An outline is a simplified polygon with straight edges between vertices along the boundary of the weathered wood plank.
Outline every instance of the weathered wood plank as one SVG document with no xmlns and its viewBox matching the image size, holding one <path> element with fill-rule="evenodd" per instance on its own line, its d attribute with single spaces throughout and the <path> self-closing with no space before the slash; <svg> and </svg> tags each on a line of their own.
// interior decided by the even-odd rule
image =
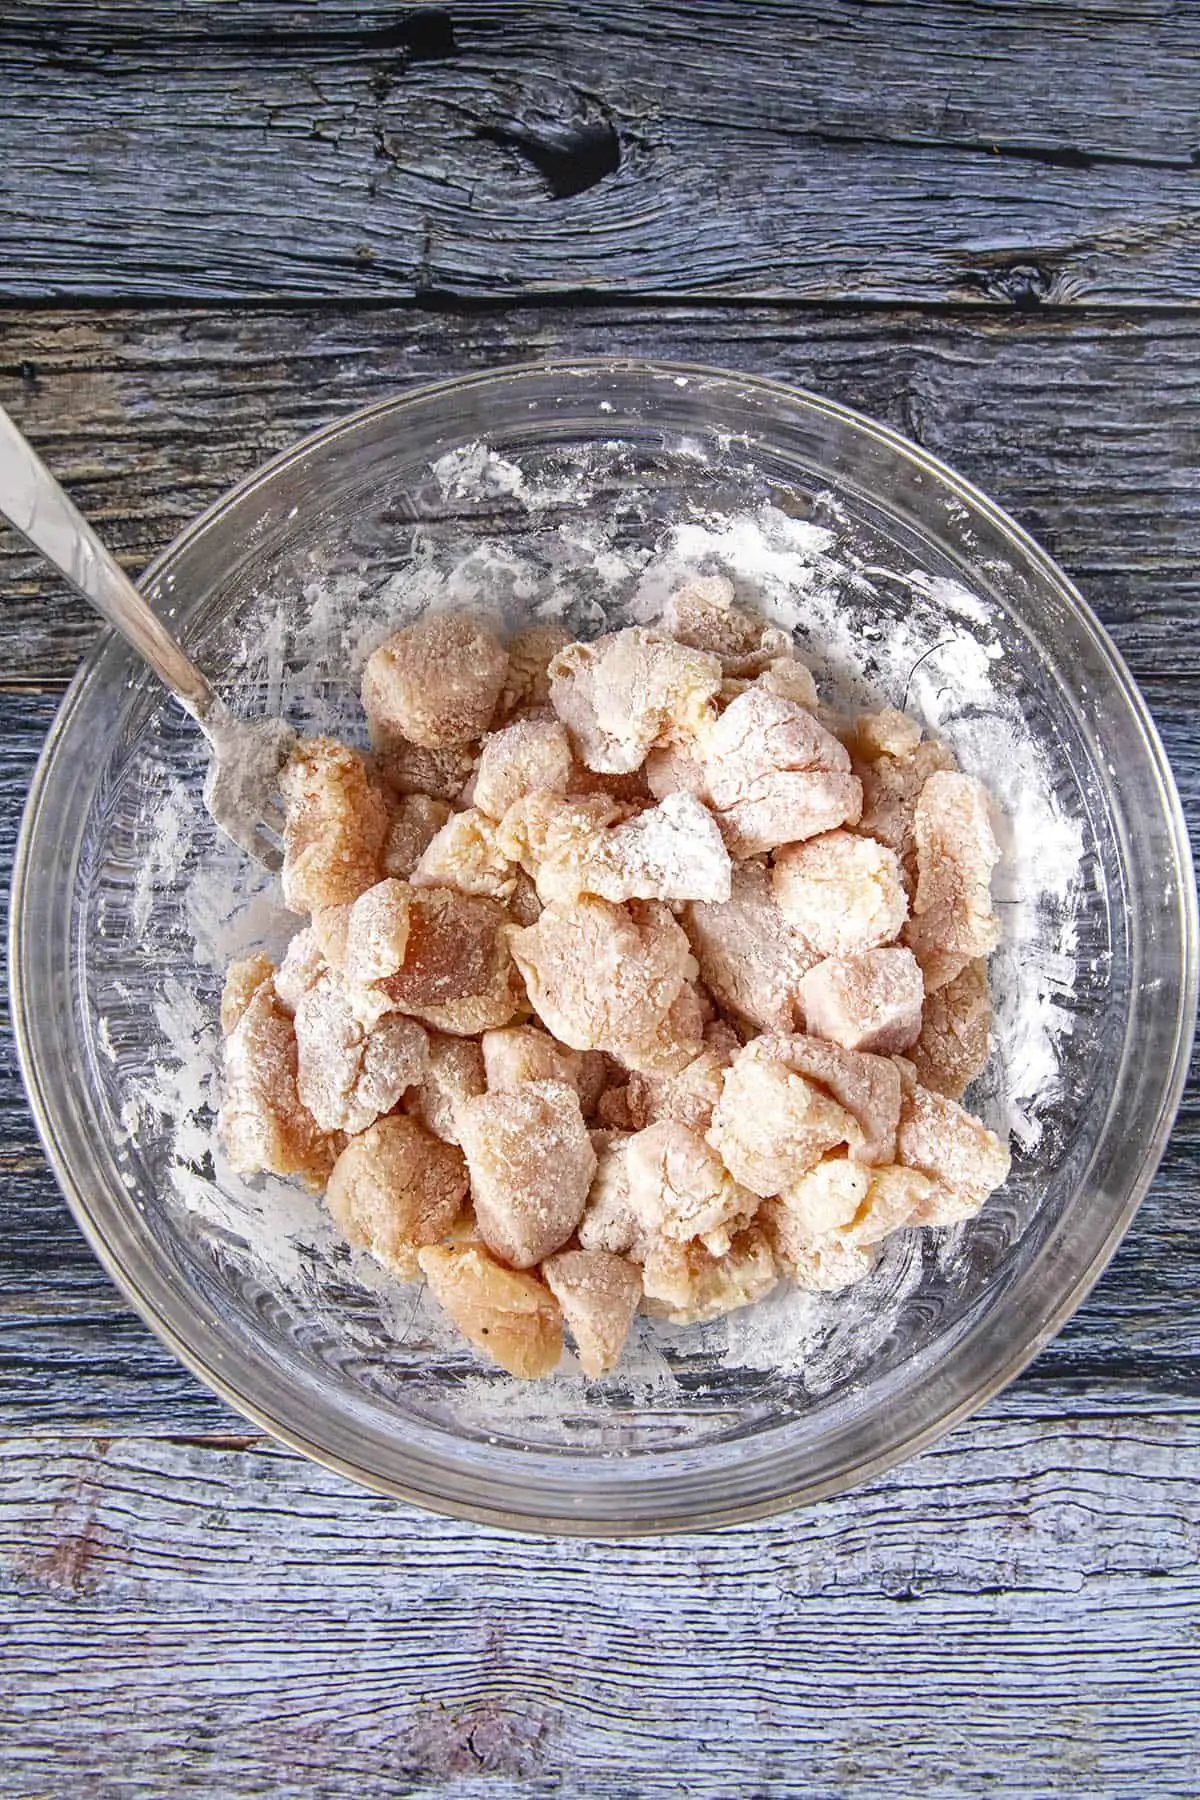
<svg viewBox="0 0 1200 1800">
<path fill-rule="evenodd" d="M 0 1740 L 9 1792 L 124 1796 L 203 1791 L 230 1800 L 373 1800 L 400 1795 L 526 1800 L 532 1795 L 837 1797 L 841 1800 L 1093 1795 L 1096 1800 L 1191 1800 L 1200 1745 L 1194 1703 L 1200 1668 L 1200 1416 L 1167 1419 L 1065 1419 L 957 1436 L 869 1489 L 771 1524 L 629 1546 L 544 1541 L 458 1526 L 364 1494 L 304 1462 L 252 1444 L 11 1441 L 1 1447 L 0 1580 L 5 1615 Z"/>
<path fill-rule="evenodd" d="M 19 170 L 0 211 L 0 293 L 11 298 L 504 295 L 574 291 L 981 302 L 1015 305 L 1197 301 L 1200 245 L 1191 72 L 1200 49 L 1200 21 L 1192 9 L 1147 0 L 955 5 L 846 7 L 835 0 L 697 0 L 591 7 L 574 0 L 408 9 L 331 0 L 321 10 L 263 1 L 222 9 L 191 0 L 62 9 L 55 0 L 29 0 L 0 17 L 0 168 Z"/>
<path fill-rule="evenodd" d="M 529 358 L 613 352 L 715 363 L 796 381 L 886 420 L 953 464 L 1012 510 L 1075 575 L 1141 677 L 1200 675 L 1200 632 L 1195 628 L 1200 549 L 1200 324 L 1190 317 L 1057 319 L 749 308 L 528 308 L 434 313 L 388 308 L 0 313 L 0 394 L 131 568 L 137 568 L 233 481 L 310 429 L 412 382 Z M 0 530 L 0 657 L 11 676 L 61 681 L 95 632 L 91 617 L 76 599 L 51 583 L 11 534 Z"/>
<path fill-rule="evenodd" d="M 1066 163 L 1118 159 L 1187 167 L 1195 145 L 1190 55 L 1195 51 L 1195 24 L 1173 0 L 1039 0 L 1015 8 L 996 0 L 924 0 L 919 30 L 884 4 L 848 8 L 828 0 L 611 0 L 601 8 L 576 0 L 464 0 L 453 8 L 364 5 L 360 0 L 324 0 L 319 22 L 302 0 L 242 0 L 236 12 L 214 12 L 205 0 L 80 4 L 65 13 L 49 0 L 28 0 L 4 19 L 4 41 L 14 64 L 67 72 L 147 70 L 198 59 L 231 80 L 250 64 L 269 72 L 313 67 L 333 95 L 375 58 L 387 59 L 386 79 L 394 84 L 442 62 L 455 62 L 469 75 L 483 58 L 525 67 L 560 56 L 579 58 L 579 68 L 620 77 L 633 45 L 652 45 L 659 53 L 653 67 L 639 66 L 630 99 L 677 105 L 701 95 L 713 120 L 742 127 L 801 122 L 826 135 L 1004 150 Z M 953 75 L 949 88 L 936 80 L 942 69 Z"/>
</svg>

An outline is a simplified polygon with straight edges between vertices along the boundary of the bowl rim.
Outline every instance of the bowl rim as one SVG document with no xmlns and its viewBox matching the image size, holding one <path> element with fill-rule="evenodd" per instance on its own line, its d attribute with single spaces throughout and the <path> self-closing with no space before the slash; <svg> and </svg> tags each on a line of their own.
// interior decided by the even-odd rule
<svg viewBox="0 0 1200 1800">
<path fill-rule="evenodd" d="M 1138 728 L 1164 803 L 1162 818 L 1174 848 L 1180 880 L 1179 1002 L 1171 1061 L 1159 1085 L 1157 1114 L 1139 1165 L 1095 1253 L 1029 1336 L 995 1354 L 985 1377 L 920 1428 L 820 1480 L 794 1484 L 768 1497 L 632 1519 L 537 1515 L 446 1498 L 366 1469 L 277 1419 L 241 1389 L 178 1331 L 158 1301 L 133 1280 L 93 1219 L 86 1194 L 56 1134 L 54 1100 L 43 1088 L 36 1050 L 25 950 L 32 856 L 45 788 L 76 708 L 115 635 L 105 628 L 89 647 L 58 708 L 43 747 L 24 808 L 14 859 L 8 945 L 14 1035 L 27 1098 L 48 1161 L 77 1224 L 102 1267 L 152 1331 L 203 1384 L 274 1439 L 358 1484 L 438 1513 L 502 1529 L 612 1539 L 698 1530 L 779 1514 L 864 1484 L 934 1443 L 1008 1385 L 1039 1353 L 1083 1302 L 1106 1267 L 1150 1186 L 1170 1136 L 1188 1073 L 1200 987 L 1200 919 L 1190 841 L 1178 787 L 1149 709 L 1118 648 L 1068 576 L 1017 521 L 968 480 L 893 428 L 797 384 L 711 365 L 619 355 L 524 361 L 420 383 L 334 419 L 260 464 L 199 513 L 151 560 L 139 580 L 150 591 L 185 549 L 227 511 L 286 469 L 368 422 L 472 390 L 527 378 L 599 374 L 730 382 L 773 401 L 809 408 L 921 468 L 1000 529 L 1063 600 L 1095 641 Z M 976 1319 L 949 1354 L 955 1356 L 989 1324 Z"/>
</svg>

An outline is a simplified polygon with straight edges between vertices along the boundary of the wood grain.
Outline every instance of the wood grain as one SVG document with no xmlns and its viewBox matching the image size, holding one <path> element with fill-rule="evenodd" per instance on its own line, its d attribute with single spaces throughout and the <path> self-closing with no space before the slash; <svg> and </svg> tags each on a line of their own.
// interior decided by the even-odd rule
<svg viewBox="0 0 1200 1800">
<path fill-rule="evenodd" d="M 1200 673 L 1200 633 L 1195 628 L 1200 550 L 1200 320 L 1186 316 L 1050 318 L 829 309 L 593 306 L 428 312 L 391 308 L 0 312 L 0 396 L 133 570 L 230 484 L 307 431 L 411 383 L 525 359 L 612 353 L 701 361 L 793 380 L 885 420 L 952 464 L 1015 513 L 1080 583 L 1140 676 L 1190 680 Z M 78 601 L 47 581 L 38 562 L 0 528 L 0 657 L 13 678 L 62 681 L 97 628 Z"/>
<path fill-rule="evenodd" d="M 334 0 L 313 9 L 261 0 L 218 8 L 193 0 L 64 9 L 56 0 L 31 0 L 0 15 L 0 169 L 19 170 L 0 210 L 0 294 L 14 299 L 515 296 L 572 292 L 1051 305 L 1195 303 L 1200 286 L 1194 85 L 1200 23 L 1194 9 L 1151 0 L 1059 0 L 847 6 L 838 0 L 654 0 L 593 8 L 580 1 L 462 0 L 452 8 L 407 9 Z"/>
<path fill-rule="evenodd" d="M 1159 1420 L 1061 1418 L 963 1433 L 870 1488 L 773 1524 L 629 1546 L 546 1541 L 459 1526 L 359 1492 L 312 1466 L 252 1443 L 11 1441 L 0 1447 L 0 1593 L 4 1593 L 0 1747 L 6 1793 L 119 1797 L 205 1791 L 229 1800 L 380 1800 L 432 1794 L 522 1800 L 535 1796 L 836 1796 L 838 1800 L 979 1800 L 996 1795 L 1191 1800 L 1200 1745 L 1193 1699 L 1200 1672 L 1200 1413 Z"/>
</svg>

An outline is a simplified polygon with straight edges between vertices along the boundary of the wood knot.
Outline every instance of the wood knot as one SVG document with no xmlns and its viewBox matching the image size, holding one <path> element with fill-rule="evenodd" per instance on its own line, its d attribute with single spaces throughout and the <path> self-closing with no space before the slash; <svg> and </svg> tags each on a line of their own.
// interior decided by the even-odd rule
<svg viewBox="0 0 1200 1800">
<path fill-rule="evenodd" d="M 559 1723 L 555 1713 L 534 1701 L 503 1704 L 487 1697 L 459 1707 L 445 1708 L 435 1704 L 415 1709 L 406 1735 L 400 1763 L 407 1778 L 422 1781 L 468 1776 L 525 1780 L 554 1775 L 553 1746 Z"/>
<path fill-rule="evenodd" d="M 995 265 L 966 272 L 959 285 L 961 291 L 973 298 L 980 298 L 1009 305 L 1015 310 L 1029 312 L 1054 303 L 1057 289 L 1057 277 L 1054 271 L 1035 263 L 1021 262 L 1007 264 L 999 263 Z"/>
<path fill-rule="evenodd" d="M 539 119 L 537 126 L 518 122 L 477 127 L 476 138 L 510 149 L 534 168 L 545 181 L 553 200 L 565 200 L 591 189 L 619 169 L 621 158 L 620 139 L 607 113 L 592 111 L 560 121 Z"/>
<path fill-rule="evenodd" d="M 421 7 L 400 15 L 392 23 L 367 33 L 367 43 L 372 49 L 401 51 L 405 64 L 446 60 L 458 55 L 452 16 L 443 8 Z"/>
</svg>

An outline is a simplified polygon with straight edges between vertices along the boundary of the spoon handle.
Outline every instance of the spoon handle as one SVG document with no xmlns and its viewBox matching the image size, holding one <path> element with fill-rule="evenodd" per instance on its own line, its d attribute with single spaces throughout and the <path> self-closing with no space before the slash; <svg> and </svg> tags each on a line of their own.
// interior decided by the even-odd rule
<svg viewBox="0 0 1200 1800">
<path fill-rule="evenodd" d="M 7 413 L 0 406 L 0 512 L 131 645 L 191 713 L 202 722 L 214 702 L 213 691 L 203 674 L 196 668 L 47 469 Z"/>
</svg>

